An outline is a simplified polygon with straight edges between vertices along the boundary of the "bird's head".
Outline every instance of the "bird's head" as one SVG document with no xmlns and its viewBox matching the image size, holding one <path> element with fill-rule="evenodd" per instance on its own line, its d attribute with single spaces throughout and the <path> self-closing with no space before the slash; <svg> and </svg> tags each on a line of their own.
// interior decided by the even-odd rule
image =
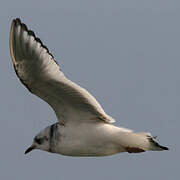
<svg viewBox="0 0 180 180">
<path fill-rule="evenodd" d="M 35 136 L 32 144 L 25 152 L 26 155 L 28 153 L 35 149 L 41 149 L 39 150 L 49 151 L 50 149 L 50 127 L 47 127 Z"/>
</svg>

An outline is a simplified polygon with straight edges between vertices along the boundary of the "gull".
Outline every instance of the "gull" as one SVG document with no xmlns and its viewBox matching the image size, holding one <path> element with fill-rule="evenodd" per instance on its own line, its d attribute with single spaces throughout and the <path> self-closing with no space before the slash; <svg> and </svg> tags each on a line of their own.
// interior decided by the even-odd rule
<svg viewBox="0 0 180 180">
<path fill-rule="evenodd" d="M 107 156 L 122 152 L 135 153 L 145 152 L 149 150 L 156 151 L 168 150 L 168 148 L 160 145 L 150 133 L 142 132 L 135 132 L 132 130 L 121 127 L 118 127 L 112 124 L 115 120 L 105 112 L 101 106 L 93 96 L 86 90 L 70 80 L 66 77 L 52 55 L 47 48 L 35 34 L 33 31 L 28 29 L 26 25 L 22 23 L 20 19 L 17 18 L 12 21 L 10 33 L 10 52 L 15 71 L 20 80 L 27 88 L 30 92 L 36 95 L 48 103 L 53 109 L 57 117 L 58 122 L 47 127 L 41 131 L 34 137 L 32 145 L 25 151 L 25 155 L 34 149 L 38 149 L 53 153 L 69 156 Z"/>
</svg>

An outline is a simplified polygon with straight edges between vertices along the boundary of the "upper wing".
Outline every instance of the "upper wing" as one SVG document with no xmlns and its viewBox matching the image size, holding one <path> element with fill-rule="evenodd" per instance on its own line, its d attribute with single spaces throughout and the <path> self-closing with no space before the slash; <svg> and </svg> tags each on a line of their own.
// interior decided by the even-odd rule
<svg viewBox="0 0 180 180">
<path fill-rule="evenodd" d="M 20 19 L 16 19 L 12 21 L 10 36 L 10 51 L 15 70 L 17 75 L 21 81 L 30 91 L 44 100 L 53 108 L 60 122 L 65 123 L 68 121 L 72 121 L 76 122 L 88 120 L 101 120 L 110 123 L 114 122 L 114 119 L 107 115 L 99 104 L 94 97 L 83 88 L 82 88 L 65 77 L 63 73 L 51 54 L 49 53 L 48 49 L 44 46 L 39 38 L 37 38 L 33 32 L 27 28 L 25 24 L 21 23 Z"/>
</svg>

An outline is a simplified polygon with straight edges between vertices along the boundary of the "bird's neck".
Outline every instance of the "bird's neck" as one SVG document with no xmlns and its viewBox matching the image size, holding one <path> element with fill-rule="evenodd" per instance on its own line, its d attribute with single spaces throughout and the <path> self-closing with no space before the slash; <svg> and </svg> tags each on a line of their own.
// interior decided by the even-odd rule
<svg viewBox="0 0 180 180">
<path fill-rule="evenodd" d="M 49 151 L 52 152 L 56 152 L 56 149 L 57 145 L 61 140 L 60 126 L 59 123 L 54 123 L 56 124 L 52 124 L 50 127 L 49 134 L 50 141 L 49 146 Z"/>
</svg>

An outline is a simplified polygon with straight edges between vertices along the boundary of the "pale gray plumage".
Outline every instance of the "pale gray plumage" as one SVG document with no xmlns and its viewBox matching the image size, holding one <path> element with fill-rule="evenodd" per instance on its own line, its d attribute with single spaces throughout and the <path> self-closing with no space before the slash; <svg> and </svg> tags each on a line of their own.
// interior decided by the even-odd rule
<svg viewBox="0 0 180 180">
<path fill-rule="evenodd" d="M 12 21 L 10 36 L 10 51 L 15 70 L 17 75 L 21 81 L 30 91 L 44 100 L 54 109 L 59 123 L 53 125 L 40 132 L 35 138 L 33 144 L 26 152 L 26 153 L 35 148 L 66 155 L 79 156 L 100 156 L 109 155 L 120 152 L 142 152 L 146 150 L 167 150 L 167 148 L 159 145 L 152 137 L 149 133 L 135 133 L 131 130 L 114 126 L 111 123 L 115 121 L 113 118 L 106 114 L 101 106 L 91 94 L 87 91 L 65 77 L 65 76 L 49 51 L 35 35 L 32 31 L 27 28 L 25 24 L 21 23 L 20 19 L 16 19 Z"/>
</svg>

